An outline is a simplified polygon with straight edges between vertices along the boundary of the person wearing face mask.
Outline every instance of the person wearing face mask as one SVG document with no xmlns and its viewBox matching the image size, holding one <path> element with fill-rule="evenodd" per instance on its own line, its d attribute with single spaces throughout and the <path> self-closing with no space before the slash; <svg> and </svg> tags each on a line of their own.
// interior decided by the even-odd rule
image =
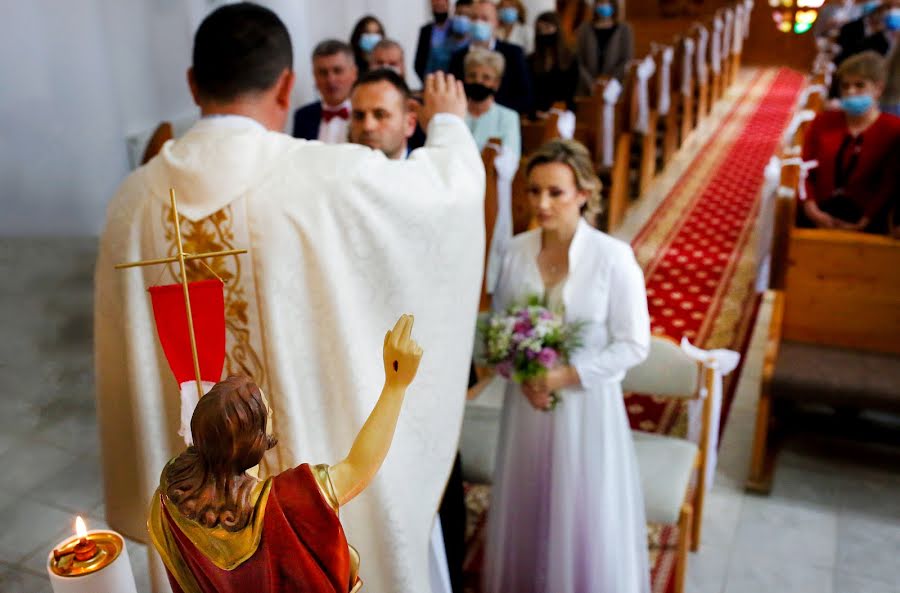
<svg viewBox="0 0 900 593">
<path fill-rule="evenodd" d="M 360 19 L 354 27 L 350 39 L 350 44 L 353 49 L 358 72 L 361 75 L 368 71 L 371 52 L 378 43 L 380 41 L 385 38 L 385 31 L 383 26 L 377 18 L 371 15 L 367 15 Z"/>
<path fill-rule="evenodd" d="M 450 72 L 460 79 L 465 79 L 465 62 L 467 54 L 474 49 L 495 51 L 504 57 L 505 67 L 495 98 L 497 103 L 524 115 L 533 115 L 533 89 L 523 50 L 519 46 L 497 39 L 495 35 L 499 22 L 497 5 L 490 0 L 478 0 L 474 6 L 475 19 L 473 23 L 469 44 L 452 55 L 450 63 Z"/>
<path fill-rule="evenodd" d="M 535 52 L 529 56 L 528 61 L 530 70 L 535 87 L 535 106 L 539 117 L 545 115 L 555 102 L 565 102 L 569 110 L 574 110 L 574 99 L 578 78 L 578 66 L 574 55 L 565 42 L 560 33 L 561 24 L 558 14 L 554 12 L 543 12 L 535 21 Z"/>
<path fill-rule="evenodd" d="M 514 111 L 496 103 L 495 95 L 500 85 L 505 65 L 503 56 L 497 52 L 493 52 L 482 49 L 475 49 L 467 53 L 465 61 L 465 87 L 468 103 L 468 108 L 465 120 L 475 139 L 479 149 L 483 149 L 490 138 L 500 138 L 504 151 L 510 151 L 517 163 L 521 154 L 521 129 L 519 115 Z"/>
<path fill-rule="evenodd" d="M 419 78 L 423 80 L 427 74 L 439 70 L 445 70 L 449 62 L 450 53 L 444 50 L 447 39 L 451 32 L 453 22 L 450 16 L 450 0 L 431 0 L 431 6 L 434 20 L 420 28 L 414 63 L 414 68 Z"/>
<path fill-rule="evenodd" d="M 527 12 L 521 0 L 501 0 L 498 4 L 499 25 L 494 33 L 498 39 L 520 46 L 526 55 L 532 54 L 534 47 L 534 37 L 527 24 Z"/>
<path fill-rule="evenodd" d="M 817 160 L 818 166 L 810 171 L 806 181 L 806 197 L 798 211 L 798 226 L 883 233 L 887 231 L 887 213 L 900 190 L 900 118 L 879 111 L 878 101 L 884 88 L 885 76 L 884 59 L 870 50 L 848 58 L 837 70 L 841 95 L 841 110 L 822 111 L 810 125 L 803 147 L 803 160 Z"/>
<path fill-rule="evenodd" d="M 861 5 L 862 16 L 840 27 L 836 42 L 842 49 L 833 61 L 838 65 L 851 56 L 869 50 L 885 55 L 889 49 L 889 41 L 884 34 L 885 28 L 885 15 L 890 7 L 890 2 L 883 3 L 879 0 L 871 0 Z"/>
<path fill-rule="evenodd" d="M 577 94 L 582 97 L 592 94 L 595 78 L 602 76 L 613 77 L 623 81 L 628 62 L 634 58 L 634 39 L 633 32 L 629 24 L 620 20 L 618 16 L 619 10 L 615 0 L 596 0 L 594 7 L 594 17 L 592 21 L 583 23 L 577 33 L 576 53 L 580 72 Z"/>
</svg>

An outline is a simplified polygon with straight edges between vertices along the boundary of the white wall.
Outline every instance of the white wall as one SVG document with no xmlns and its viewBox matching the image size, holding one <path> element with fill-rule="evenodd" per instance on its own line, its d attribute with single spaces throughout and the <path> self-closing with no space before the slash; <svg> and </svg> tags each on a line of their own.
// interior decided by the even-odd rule
<svg viewBox="0 0 900 593">
<path fill-rule="evenodd" d="M 181 119 L 196 113 L 185 82 L 194 28 L 220 0 L 0 0 L 3 18 L 0 22 L 0 235 L 88 235 L 100 232 L 107 202 L 128 171 L 126 137 L 154 127 L 160 121 Z M 411 62 L 419 27 L 429 16 L 428 0 L 271 0 L 260 2 L 277 11 L 292 33 L 298 77 L 295 101 L 299 104 L 314 98 L 308 56 L 315 43 L 326 37 L 348 38 L 354 22 L 367 12 L 378 15 L 390 35 L 405 45 Z"/>
</svg>

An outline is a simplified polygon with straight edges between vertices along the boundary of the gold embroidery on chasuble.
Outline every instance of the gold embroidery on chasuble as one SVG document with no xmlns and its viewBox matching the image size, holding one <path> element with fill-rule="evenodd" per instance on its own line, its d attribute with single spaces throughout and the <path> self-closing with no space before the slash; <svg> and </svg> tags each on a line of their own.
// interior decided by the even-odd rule
<svg viewBox="0 0 900 593">
<path fill-rule="evenodd" d="M 268 374 L 266 369 L 258 309 L 253 285 L 250 254 L 185 261 L 187 280 L 191 282 L 219 277 L 223 282 L 226 334 L 225 375 L 241 374 L 250 377 L 260 388 L 267 400 L 269 396 Z M 192 221 L 179 214 L 184 253 L 203 253 L 251 247 L 245 221 L 235 215 L 235 205 L 231 204 L 204 219 Z M 166 206 L 161 211 L 167 255 L 177 255 L 177 242 L 171 219 L 171 206 Z M 273 475 L 280 466 L 280 457 L 277 447 L 262 460 L 260 477 Z M 177 263 L 166 266 L 173 282 L 181 282 L 180 267 Z M 270 421 L 277 434 L 276 418 L 270 415 Z"/>
</svg>

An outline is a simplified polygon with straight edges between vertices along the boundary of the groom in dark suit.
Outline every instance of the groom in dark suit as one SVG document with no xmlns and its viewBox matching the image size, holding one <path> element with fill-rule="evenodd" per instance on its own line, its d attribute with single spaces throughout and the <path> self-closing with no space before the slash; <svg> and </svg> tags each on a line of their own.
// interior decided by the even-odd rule
<svg viewBox="0 0 900 593">
<path fill-rule="evenodd" d="M 357 77 L 357 70 L 352 49 L 346 43 L 336 40 L 326 40 L 317 45 L 312 54 L 312 61 L 315 84 L 321 99 L 302 107 L 296 111 L 294 117 L 293 136 L 309 140 L 320 140 L 327 143 L 341 143 L 347 141 L 350 112 L 350 94 Z"/>
<path fill-rule="evenodd" d="M 534 111 L 533 89 L 530 75 L 522 48 L 517 45 L 498 40 L 494 35 L 498 22 L 497 6 L 490 0 L 479 0 L 475 6 L 475 21 L 472 28 L 470 44 L 452 54 L 449 71 L 460 80 L 465 80 L 464 63 L 467 54 L 473 47 L 499 52 L 505 59 L 505 69 L 495 99 L 497 103 L 512 109 L 523 115 L 532 115 Z"/>
</svg>

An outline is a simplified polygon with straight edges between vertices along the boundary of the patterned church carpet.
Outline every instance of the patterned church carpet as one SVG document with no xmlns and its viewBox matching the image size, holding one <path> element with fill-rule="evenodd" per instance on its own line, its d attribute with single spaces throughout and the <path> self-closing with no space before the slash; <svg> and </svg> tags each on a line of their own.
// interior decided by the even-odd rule
<svg viewBox="0 0 900 593">
<path fill-rule="evenodd" d="M 709 140 L 632 243 L 636 256 L 644 271 L 653 333 L 680 340 L 684 336 L 703 349 L 726 348 L 745 351 L 758 302 L 754 289 L 756 271 L 755 230 L 764 166 L 776 149 L 782 131 L 787 124 L 803 80 L 801 74 L 783 69 L 760 71 Z M 625 401 L 633 428 L 669 434 L 686 435 L 687 415 L 678 403 L 630 393 Z M 466 565 L 467 593 L 478 593 L 483 553 L 484 530 L 490 493 L 488 485 L 467 485 L 466 495 L 469 517 Z M 676 528 L 651 525 L 649 530 L 652 589 L 654 593 L 668 593 L 674 590 Z M 722 415 L 726 415 L 739 370 L 726 380 Z"/>
</svg>

